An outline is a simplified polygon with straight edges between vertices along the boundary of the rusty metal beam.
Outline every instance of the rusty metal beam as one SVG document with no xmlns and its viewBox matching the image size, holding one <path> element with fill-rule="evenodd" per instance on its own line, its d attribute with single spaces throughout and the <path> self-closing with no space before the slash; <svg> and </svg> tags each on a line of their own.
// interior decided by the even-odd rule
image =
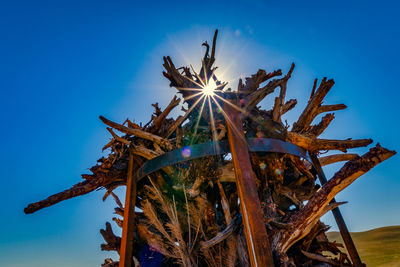
<svg viewBox="0 0 400 267">
<path fill-rule="evenodd" d="M 208 156 L 223 154 L 230 152 L 229 143 L 225 141 L 209 141 L 204 143 L 187 146 L 167 152 L 144 163 L 137 171 L 134 176 L 137 180 L 137 182 L 148 175 L 165 167 L 179 163 Z M 291 143 L 276 139 L 270 138 L 247 138 L 246 141 L 250 152 L 269 152 L 290 154 L 304 159 L 312 163 L 312 162 L 307 151 Z M 190 149 L 191 153 L 189 157 L 182 152 L 186 149 Z"/>
<path fill-rule="evenodd" d="M 239 112 L 228 105 L 224 105 L 224 109 L 227 114 L 228 138 L 231 150 L 235 172 L 237 189 L 239 196 L 247 247 L 249 255 L 250 261 L 252 267 L 274 267 L 273 259 L 268 236 L 265 225 L 263 213 L 258 196 L 254 173 L 252 168 L 247 144 L 245 138 Z"/>
<path fill-rule="evenodd" d="M 336 221 L 347 250 L 349 254 L 353 264 L 353 266 L 360 267 L 366 266 L 362 262 L 354 243 L 349 232 L 343 217 L 338 207 L 334 209 L 333 208 L 332 212 Z M 318 158 L 315 153 L 310 153 L 310 156 L 322 186 L 327 183 L 327 179 L 322 169 L 320 162 Z M 330 203 L 336 203 L 335 197 Z"/>
<path fill-rule="evenodd" d="M 127 177 L 125 202 L 124 213 L 123 225 L 121 242 L 120 253 L 120 258 L 119 267 L 131 267 L 133 260 L 133 252 L 134 230 L 135 211 L 136 193 L 136 185 L 137 187 L 136 179 L 133 179 L 133 158 L 132 153 L 130 153 Z"/>
</svg>

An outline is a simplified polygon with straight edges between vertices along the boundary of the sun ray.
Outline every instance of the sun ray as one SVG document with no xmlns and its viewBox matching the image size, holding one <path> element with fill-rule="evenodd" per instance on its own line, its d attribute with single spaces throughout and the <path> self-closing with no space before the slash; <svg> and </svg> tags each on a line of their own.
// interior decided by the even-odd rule
<svg viewBox="0 0 400 267">
<path fill-rule="evenodd" d="M 199 87 L 201 87 L 205 86 L 205 85 L 202 79 L 199 74 L 195 71 L 192 65 L 190 65 L 191 68 L 198 80 L 201 82 L 202 86 Z"/>
<path fill-rule="evenodd" d="M 216 90 L 220 90 L 222 91 L 224 87 L 229 83 L 227 82 L 221 82 L 221 80 L 219 80 L 215 73 L 216 67 L 212 72 L 210 77 L 211 77 L 214 82 L 216 85 L 215 91 Z"/>
<path fill-rule="evenodd" d="M 204 86 L 200 84 L 189 77 L 188 77 L 184 75 L 181 76 L 193 83 L 200 87 L 202 87 Z M 200 80 L 201 82 L 201 79 Z"/>
<path fill-rule="evenodd" d="M 217 68 L 216 67 L 211 70 L 210 79 L 211 77 L 214 81 L 217 80 L 218 80 L 215 75 L 215 71 Z M 215 76 L 215 80 L 214 78 Z"/>
<path fill-rule="evenodd" d="M 179 44 L 174 40 L 176 40 L 176 36 L 175 39 L 173 36 L 169 35 L 168 34 L 167 38 L 169 42 L 175 50 L 177 52 L 178 52 L 181 57 L 182 57 L 185 64 L 190 64 L 188 63 L 193 62 L 194 57 L 190 58 L 187 54 L 188 53 L 183 52 L 184 49 L 180 46 L 183 44 L 179 43 Z M 200 42 L 200 39 L 199 40 Z"/>
<path fill-rule="evenodd" d="M 199 124 L 203 111 L 205 104 L 206 100 L 204 97 L 204 99 L 201 106 L 198 117 L 195 127 L 194 132 L 190 143 L 192 146 L 195 136 L 196 136 Z"/>
<path fill-rule="evenodd" d="M 187 91 L 202 91 L 202 89 L 200 88 L 189 88 L 181 87 L 177 87 L 178 90 Z"/>
<path fill-rule="evenodd" d="M 193 110 L 198 104 L 205 96 L 204 94 L 200 96 L 192 106 L 188 109 L 184 115 L 177 120 L 177 122 L 180 122 L 176 125 L 181 125 L 186 119 Z M 176 129 L 171 130 L 171 128 L 166 136 L 167 139 Z"/>
<path fill-rule="evenodd" d="M 231 127 L 233 131 L 235 131 L 238 136 L 247 144 L 247 142 L 245 138 L 239 130 L 233 123 L 229 117 L 218 102 L 219 101 L 216 101 L 214 97 L 211 97 L 212 99 L 216 104 L 221 111 L 222 114 L 228 123 L 229 124 L 228 127 L 230 126 Z"/>
<path fill-rule="evenodd" d="M 229 105 L 235 109 L 239 111 L 245 116 L 251 119 L 255 122 L 260 122 L 255 118 L 256 117 L 247 111 L 230 102 L 216 94 L 214 96 L 218 97 L 221 100 Z"/>
<path fill-rule="evenodd" d="M 232 78 L 232 76 L 225 74 L 231 74 L 235 71 L 232 71 L 237 64 L 242 60 L 243 60 L 243 56 L 245 56 L 247 50 L 248 50 L 250 43 L 250 41 L 244 41 L 238 49 L 235 49 L 234 56 L 228 54 L 230 53 L 224 53 L 230 49 L 224 48 L 225 44 L 223 43 L 220 44 L 220 48 L 217 52 L 215 65 L 224 66 L 224 67 L 219 74 L 219 75 L 225 79 L 222 80 L 232 83 L 238 80 L 238 79 L 242 75 L 239 75 L 239 77 Z M 221 61 L 224 57 L 226 59 L 230 59 L 225 62 L 221 62 Z M 229 78 L 225 76 L 230 76 Z"/>
<path fill-rule="evenodd" d="M 217 97 L 225 103 L 229 105 L 238 111 L 240 111 L 243 115 L 248 116 L 249 114 L 249 112 L 245 110 L 230 102 L 223 98 L 217 94 L 213 95 L 216 97 Z"/>
<path fill-rule="evenodd" d="M 182 98 L 185 100 L 183 101 L 185 101 L 189 100 L 193 98 L 203 94 L 204 93 L 200 92 L 195 94 L 194 94 L 187 97 Z"/>
<path fill-rule="evenodd" d="M 247 111 L 230 102 L 225 99 L 221 97 L 216 94 L 214 96 L 218 97 L 221 100 L 225 103 L 226 103 L 243 114 L 243 115 L 247 117 L 253 121 L 257 123 L 260 123 L 260 121 L 253 115 Z M 214 100 L 215 102 L 215 99 Z"/>
<path fill-rule="evenodd" d="M 213 113 L 211 101 L 212 96 L 207 96 L 207 99 L 209 107 L 210 119 L 211 123 L 211 127 L 213 139 L 217 152 L 219 151 L 219 143 L 218 145 L 217 135 Z"/>
<path fill-rule="evenodd" d="M 202 95 L 200 95 L 202 96 L 198 98 L 200 99 L 197 99 L 195 103 L 191 106 L 185 114 L 184 117 L 186 118 L 191 112 L 198 104 L 201 100 L 202 99 L 206 96 Z"/>
</svg>

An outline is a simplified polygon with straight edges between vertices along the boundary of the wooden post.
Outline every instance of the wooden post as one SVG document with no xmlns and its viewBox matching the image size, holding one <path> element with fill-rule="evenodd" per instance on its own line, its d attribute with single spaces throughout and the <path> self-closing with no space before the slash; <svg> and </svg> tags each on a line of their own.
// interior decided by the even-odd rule
<svg viewBox="0 0 400 267">
<path fill-rule="evenodd" d="M 126 188 L 126 196 L 125 201 L 124 214 L 122 234 L 120 252 L 120 256 L 119 267 L 131 267 L 133 259 L 133 252 L 134 230 L 135 211 L 136 193 L 136 181 L 133 177 L 133 157 L 130 151 L 129 160 Z"/>
<path fill-rule="evenodd" d="M 245 232 L 246 240 L 250 261 L 252 267 L 274 267 L 274 265 L 269 240 L 264 221 L 263 211 L 260 204 L 253 170 L 251 164 L 247 143 L 244 134 L 239 112 L 226 104 L 224 108 L 229 119 L 227 119 L 228 136 L 233 162 L 235 173 L 237 190 L 239 194 L 242 215 Z"/>
<path fill-rule="evenodd" d="M 366 266 L 362 262 L 349 232 L 339 208 L 338 207 L 334 209 L 333 208 L 332 212 L 340 231 L 342 237 L 353 264 L 353 265 L 357 267 L 361 267 Z M 318 158 L 314 153 L 310 153 L 311 159 L 313 162 L 315 169 L 316 167 L 317 174 L 322 185 L 327 184 L 327 179 L 322 169 L 320 162 Z M 336 203 L 335 197 L 330 203 Z"/>
</svg>

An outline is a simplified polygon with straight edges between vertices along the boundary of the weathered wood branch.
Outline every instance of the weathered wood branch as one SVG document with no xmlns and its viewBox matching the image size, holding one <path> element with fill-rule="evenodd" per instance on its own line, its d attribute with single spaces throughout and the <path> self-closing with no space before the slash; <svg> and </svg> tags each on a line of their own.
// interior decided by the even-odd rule
<svg viewBox="0 0 400 267">
<path fill-rule="evenodd" d="M 352 160 L 358 156 L 358 154 L 334 154 L 336 155 L 331 155 L 319 158 L 320 164 L 323 166 L 339 162 L 343 161 L 347 161 Z"/>
<path fill-rule="evenodd" d="M 123 220 L 115 217 L 113 217 L 112 220 L 121 228 L 123 228 Z"/>
<path fill-rule="evenodd" d="M 165 138 L 167 138 L 173 134 L 176 130 L 177 128 L 181 126 L 191 113 L 197 106 L 197 104 L 205 97 L 203 96 L 201 97 L 199 97 L 194 104 L 190 106 L 190 107 L 185 113 L 183 116 L 179 116 L 176 120 L 175 122 L 170 128 L 165 136 Z"/>
<path fill-rule="evenodd" d="M 232 217 L 230 211 L 229 203 L 228 201 L 222 185 L 220 181 L 218 180 L 217 179 L 217 184 L 219 189 L 221 200 L 221 204 L 224 214 L 226 223 L 229 224 L 231 223 L 232 219 Z"/>
<path fill-rule="evenodd" d="M 218 30 L 216 30 L 214 34 L 212 43 L 211 56 L 209 56 L 209 46 L 207 42 L 205 42 L 201 45 L 206 46 L 206 51 L 203 60 L 201 69 L 199 75 L 203 81 L 207 81 L 211 79 L 213 73 L 212 66 L 214 64 L 215 60 L 216 42 L 218 34 Z"/>
<path fill-rule="evenodd" d="M 280 105 L 281 101 L 280 102 L 280 97 L 276 97 L 274 103 L 274 105 L 272 111 L 272 118 L 275 122 L 279 122 L 280 118 L 280 107 L 281 109 Z"/>
<path fill-rule="evenodd" d="M 44 200 L 29 204 L 24 210 L 25 214 L 30 214 L 35 212 L 46 207 L 52 206 L 57 203 L 74 197 L 83 195 L 93 191 L 102 186 L 104 186 L 103 180 L 95 179 L 93 180 L 86 180 L 76 184 L 71 188 L 66 190 L 50 196 Z"/>
<path fill-rule="evenodd" d="M 120 142 L 122 144 L 129 145 L 130 143 L 129 141 L 123 138 L 118 136 L 112 129 L 112 128 L 107 127 L 106 129 L 110 132 L 113 137 L 113 139 L 107 144 L 102 148 L 103 151 L 110 147 L 112 147 L 115 142 Z"/>
<path fill-rule="evenodd" d="M 349 149 L 359 147 L 364 147 L 372 143 L 372 139 L 345 140 L 341 140 L 319 139 L 309 137 L 293 132 L 287 132 L 286 140 L 295 144 L 305 149 L 310 151 L 327 150 L 337 150 L 345 152 Z"/>
<path fill-rule="evenodd" d="M 294 123 L 292 131 L 296 132 L 300 132 L 306 127 L 308 127 L 319 113 L 318 111 L 323 100 L 326 95 L 330 90 L 334 84 L 334 80 L 330 79 L 331 80 L 327 80 L 325 77 L 321 82 L 317 90 L 312 96 L 306 107 L 300 116 L 296 123 Z"/>
<path fill-rule="evenodd" d="M 141 129 L 142 127 L 137 124 L 133 122 L 128 118 L 127 118 L 122 125 L 123 125 L 127 124 L 129 128 Z"/>
<path fill-rule="evenodd" d="M 157 132 L 161 126 L 161 125 L 171 111 L 180 103 L 180 99 L 178 99 L 175 95 L 174 97 L 162 113 L 154 119 L 153 124 L 154 128 L 152 130 L 153 133 Z"/>
<path fill-rule="evenodd" d="M 163 75 L 171 82 L 170 85 L 171 87 L 182 88 L 193 88 L 191 87 L 192 83 L 191 84 L 190 80 L 184 78 L 179 72 L 176 68 L 174 64 L 169 56 L 165 57 L 163 57 L 164 64 L 163 65 L 166 71 L 167 72 L 163 72 Z"/>
<path fill-rule="evenodd" d="M 313 137 L 317 137 L 323 133 L 330 124 L 334 118 L 334 113 L 329 113 L 325 115 L 318 124 L 312 126 L 307 130 L 307 134 L 313 136 Z"/>
<path fill-rule="evenodd" d="M 295 99 L 291 99 L 289 100 L 283 105 L 281 109 L 281 113 L 282 115 L 286 113 L 295 107 L 297 103 L 297 100 Z"/>
<path fill-rule="evenodd" d="M 131 145 L 132 153 L 143 157 L 148 160 L 150 160 L 162 154 L 162 153 L 152 150 L 140 145 Z"/>
<path fill-rule="evenodd" d="M 250 94 L 245 98 L 245 103 L 244 108 L 247 110 L 251 110 L 261 102 L 266 96 L 274 91 L 277 87 L 281 87 L 280 98 L 284 98 L 286 93 L 286 84 L 292 73 L 294 69 L 294 63 L 292 63 L 291 67 L 285 77 L 278 79 L 271 80 L 268 84 L 263 87 L 256 90 Z"/>
<path fill-rule="evenodd" d="M 322 105 L 318 108 L 317 113 L 319 114 L 321 113 L 334 111 L 346 109 L 347 107 L 346 105 L 342 104 L 335 104 L 333 105 Z"/>
<path fill-rule="evenodd" d="M 207 241 L 204 241 L 200 243 L 202 249 L 207 249 L 225 240 L 241 225 L 242 221 L 242 217 L 240 215 L 236 215 L 231 222 L 223 231 L 219 232 L 216 236 L 211 239 Z"/>
<path fill-rule="evenodd" d="M 118 261 L 114 261 L 110 258 L 106 258 L 108 259 L 105 259 L 103 265 L 102 263 L 101 267 L 119 267 L 119 263 Z"/>
<path fill-rule="evenodd" d="M 287 88 L 287 83 L 289 79 L 290 79 L 294 69 L 295 65 L 296 64 L 292 63 L 290 68 L 288 72 L 282 80 L 282 84 L 280 86 L 281 88 L 279 96 L 280 100 L 280 104 L 283 105 L 285 101 L 286 94 Z"/>
<path fill-rule="evenodd" d="M 168 150 L 172 150 L 173 146 L 168 140 L 158 136 L 138 129 L 134 129 L 126 127 L 122 125 L 109 120 L 102 116 L 98 117 L 102 120 L 102 122 L 111 127 L 119 131 L 127 134 L 132 135 L 154 142 L 167 149 Z"/>
<path fill-rule="evenodd" d="M 216 30 L 215 31 L 212 44 L 212 49 L 210 59 L 214 61 L 211 63 L 214 63 L 215 59 L 216 44 L 218 32 L 218 29 Z"/>
<path fill-rule="evenodd" d="M 259 86 L 262 83 L 268 79 L 267 75 L 265 70 L 259 69 L 256 74 L 251 75 L 250 77 L 246 77 L 245 80 L 245 85 L 241 86 L 239 86 L 240 91 L 248 94 L 256 90 Z M 277 75 L 281 75 L 282 73 L 279 69 L 276 73 Z"/>
<path fill-rule="evenodd" d="M 108 222 L 106 222 L 106 229 L 101 229 L 100 232 L 106 242 L 106 244 L 101 244 L 101 250 L 106 251 L 115 251 L 119 253 L 121 241 L 121 238 L 115 235 L 112 230 L 111 224 Z"/>
<path fill-rule="evenodd" d="M 227 164 L 220 167 L 220 171 L 221 173 L 219 177 L 220 181 L 223 182 L 229 182 L 234 183 L 235 181 L 235 177 L 234 170 L 232 162 L 228 162 Z"/>
<path fill-rule="evenodd" d="M 114 199 L 119 208 L 123 209 L 123 205 L 119 198 L 115 193 L 111 191 L 111 193 L 110 193 Z"/>
<path fill-rule="evenodd" d="M 315 93 L 316 87 L 317 89 L 318 79 L 314 79 L 313 85 L 309 99 L 309 101 L 311 100 Z"/>
<path fill-rule="evenodd" d="M 375 147 L 370 149 L 369 152 L 348 162 L 320 189 L 313 195 L 305 206 L 289 219 L 288 224 L 292 225 L 289 231 L 280 232 L 273 237 L 273 246 L 278 255 L 282 255 L 296 242 L 309 233 L 311 229 L 327 209 L 326 209 L 328 205 L 334 197 L 337 194 L 348 186 L 359 177 L 381 162 L 393 156 L 396 152 L 394 151 L 390 151 L 377 144 Z"/>
<path fill-rule="evenodd" d="M 307 252 L 302 250 L 301 252 L 307 257 L 313 260 L 314 260 L 327 263 L 333 266 L 337 266 L 340 265 L 336 262 L 322 255 L 314 253 Z"/>
</svg>

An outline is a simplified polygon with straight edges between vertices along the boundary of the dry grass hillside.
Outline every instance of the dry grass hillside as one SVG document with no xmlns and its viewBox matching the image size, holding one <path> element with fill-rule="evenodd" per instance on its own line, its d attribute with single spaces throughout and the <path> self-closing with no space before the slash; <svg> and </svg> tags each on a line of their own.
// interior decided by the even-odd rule
<svg viewBox="0 0 400 267">
<path fill-rule="evenodd" d="M 351 234 L 362 259 L 365 264 L 369 267 L 400 267 L 400 226 L 390 226 L 375 229 L 363 232 L 356 232 Z M 332 241 L 334 240 L 343 243 L 340 234 L 337 232 L 328 232 L 328 238 Z"/>
</svg>

